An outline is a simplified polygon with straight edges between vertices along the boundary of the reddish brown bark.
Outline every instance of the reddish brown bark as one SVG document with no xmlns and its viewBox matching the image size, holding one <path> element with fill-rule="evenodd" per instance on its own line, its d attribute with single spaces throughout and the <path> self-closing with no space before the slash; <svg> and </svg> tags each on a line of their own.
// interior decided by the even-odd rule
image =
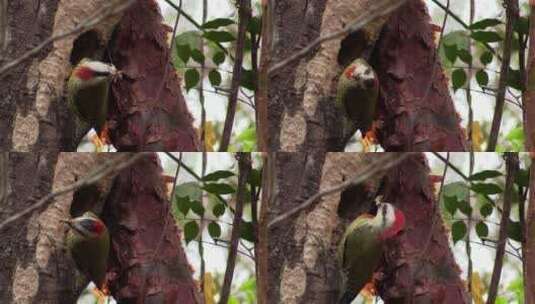
<svg viewBox="0 0 535 304">
<path fill-rule="evenodd" d="M 378 134 L 379 141 L 385 150 L 390 151 L 466 151 L 466 145 L 464 133 L 460 126 L 460 119 L 454 108 L 453 102 L 448 89 L 448 81 L 440 65 L 440 61 L 437 55 L 429 16 L 425 4 L 420 0 L 412 0 L 395 12 L 386 24 L 380 37 L 375 47 L 372 63 L 378 75 L 381 84 L 382 96 L 378 106 L 378 118 L 383 125 Z"/>
<path fill-rule="evenodd" d="M 470 303 L 465 287 L 460 277 L 460 270 L 455 261 L 448 242 L 448 235 L 441 218 L 429 176 L 429 169 L 424 154 L 416 154 L 405 160 L 398 166 L 385 175 L 385 200 L 392 203 L 404 212 L 406 220 L 406 227 L 403 233 L 390 243 L 385 251 L 384 279 L 379 286 L 379 293 L 386 303 L 408 303 L 407 298 L 413 289 L 413 303 Z"/>
<path fill-rule="evenodd" d="M 106 203 L 103 216 L 111 233 L 112 243 L 112 254 L 109 273 L 110 280 L 109 285 L 113 295 L 120 303 L 200 303 L 197 294 L 197 288 L 192 277 L 192 271 L 181 245 L 180 233 L 170 212 L 170 205 L 167 198 L 162 176 L 162 169 L 156 154 L 150 154 L 128 169 L 118 175 Z"/>
<path fill-rule="evenodd" d="M 162 18 L 156 0 L 139 0 L 126 11 L 117 28 L 112 55 L 114 64 L 123 72 L 123 77 L 113 84 L 112 89 L 115 101 L 112 105 L 108 119 L 112 143 L 120 151 L 198 151 L 197 135 L 193 126 L 193 119 L 186 106 L 180 87 L 180 81 L 169 59 L 170 50 L 167 41 L 167 37 L 170 30 L 162 22 Z"/>
</svg>

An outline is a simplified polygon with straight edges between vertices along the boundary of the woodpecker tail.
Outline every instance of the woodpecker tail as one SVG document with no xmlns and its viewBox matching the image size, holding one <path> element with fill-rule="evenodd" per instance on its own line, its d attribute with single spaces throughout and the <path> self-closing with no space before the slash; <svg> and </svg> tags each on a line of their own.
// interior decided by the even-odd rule
<svg viewBox="0 0 535 304">
<path fill-rule="evenodd" d="M 346 290 L 343 294 L 338 301 L 338 304 L 350 304 L 358 294 L 353 291 Z"/>
</svg>

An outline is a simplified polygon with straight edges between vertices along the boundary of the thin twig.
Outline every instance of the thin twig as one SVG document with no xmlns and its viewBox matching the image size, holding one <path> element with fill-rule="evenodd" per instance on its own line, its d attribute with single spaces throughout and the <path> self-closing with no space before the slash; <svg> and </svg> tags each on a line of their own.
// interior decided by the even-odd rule
<svg viewBox="0 0 535 304">
<path fill-rule="evenodd" d="M 447 8 L 441 3 L 437 0 L 432 0 L 433 4 L 434 3 L 442 9 L 467 30 L 472 31 L 469 25 L 466 24 L 460 17 L 455 14 L 449 9 Z M 489 44 L 485 42 L 485 43 L 482 44 L 494 55 L 501 61 L 502 59 Z"/>
<path fill-rule="evenodd" d="M 199 30 L 205 33 L 206 31 L 202 26 L 202 25 L 197 22 L 188 14 L 175 4 L 169 0 L 164 0 L 164 1 L 179 13 L 183 16 Z M 234 59 L 231 54 L 229 54 L 227 50 L 221 43 L 217 42 L 214 43 L 225 53 L 225 54 L 231 58 L 231 60 L 235 60 Z"/>
<path fill-rule="evenodd" d="M 487 304 L 494 304 L 496 299 L 503 263 L 504 256 L 507 237 L 507 230 L 509 222 L 509 217 L 513 198 L 514 184 L 516 175 L 519 165 L 518 153 L 506 152 L 505 155 L 507 174 L 504 195 L 503 206 L 503 210 L 499 232 L 499 238 L 497 243 L 496 256 L 492 275 L 488 293 Z"/>
<path fill-rule="evenodd" d="M 287 220 L 303 210 L 308 208 L 322 197 L 342 191 L 350 187 L 357 185 L 382 172 L 398 164 L 410 155 L 410 153 L 393 153 L 391 154 L 386 154 L 386 157 L 382 157 L 378 160 L 374 161 L 367 165 L 363 166 L 359 172 L 352 177 L 342 183 L 318 192 L 296 207 L 278 216 L 268 223 L 268 229 L 272 229 L 281 222 Z"/>
<path fill-rule="evenodd" d="M 95 26 L 107 18 L 115 14 L 117 14 L 125 10 L 133 4 L 136 0 L 127 0 L 125 3 L 118 5 L 117 2 L 111 2 L 100 9 L 81 22 L 77 26 L 70 30 L 65 32 L 61 32 L 46 39 L 34 48 L 25 53 L 16 59 L 6 64 L 0 68 L 0 79 L 9 70 L 19 65 L 24 61 L 33 56 L 37 55 L 40 51 L 51 43 L 56 41 L 85 31 Z"/>
<path fill-rule="evenodd" d="M 199 95 L 199 101 L 201 108 L 201 123 L 200 127 L 201 139 L 201 151 L 206 151 L 207 147 L 206 146 L 206 114 L 204 90 L 204 81 L 203 81 L 205 73 L 205 69 L 206 65 L 204 60 L 203 60 L 200 67 L 201 73 L 201 78 L 198 91 Z M 206 23 L 207 15 L 207 0 L 203 0 L 203 8 L 202 21 L 204 25 Z M 204 59 L 204 39 L 200 39 L 199 44 L 200 51 Z M 205 158 L 203 153 L 203 166 Z M 203 271 L 200 276 L 203 277 Z"/>
<path fill-rule="evenodd" d="M 245 204 L 247 191 L 247 182 L 250 174 L 251 164 L 251 157 L 250 153 L 238 153 L 237 155 L 239 170 L 238 185 L 236 201 L 236 210 L 234 216 L 229 253 L 228 256 L 226 269 L 223 283 L 221 290 L 219 304 L 227 304 L 230 293 L 231 286 L 236 260 L 237 249 L 238 249 L 242 220 L 243 208 Z"/>
<path fill-rule="evenodd" d="M 512 46 L 514 26 L 517 20 L 515 18 L 518 14 L 518 3 L 514 0 L 509 0 L 505 2 L 506 4 L 506 28 L 505 37 L 503 45 L 503 57 L 496 101 L 494 114 L 492 122 L 491 130 L 488 141 L 487 152 L 492 152 L 496 150 L 497 141 L 502 120 L 504 105 L 504 101 L 508 77 Z"/>
<path fill-rule="evenodd" d="M 270 68 L 268 73 L 270 76 L 275 74 L 279 70 L 291 63 L 305 56 L 314 49 L 324 43 L 331 40 L 346 36 L 351 33 L 356 32 L 370 22 L 377 18 L 388 14 L 407 2 L 407 0 L 399 0 L 395 1 L 391 0 L 384 0 L 373 6 L 368 9 L 363 11 L 362 14 L 357 17 L 342 29 L 319 37 L 303 48 L 289 56 L 285 59 L 275 64 Z"/>
<path fill-rule="evenodd" d="M 25 216 L 42 207 L 54 198 L 56 197 L 92 184 L 109 175 L 114 174 L 128 167 L 140 158 L 146 154 L 143 153 L 137 153 L 137 154 L 125 156 L 114 162 L 105 164 L 99 167 L 81 179 L 73 183 L 58 189 L 48 194 L 28 208 L 9 217 L 0 224 L 0 231 Z"/>
<path fill-rule="evenodd" d="M 240 0 L 239 5 L 239 17 L 238 32 L 233 72 L 231 84 L 231 92 L 229 98 L 223 132 L 219 150 L 220 152 L 224 152 L 228 150 L 231 135 L 237 106 L 237 100 L 241 79 L 243 58 L 247 26 L 251 17 L 251 0 Z"/>
</svg>

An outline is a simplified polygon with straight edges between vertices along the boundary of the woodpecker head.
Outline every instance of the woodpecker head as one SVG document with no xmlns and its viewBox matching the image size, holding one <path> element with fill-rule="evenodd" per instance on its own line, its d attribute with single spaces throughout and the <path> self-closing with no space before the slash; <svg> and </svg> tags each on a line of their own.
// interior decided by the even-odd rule
<svg viewBox="0 0 535 304">
<path fill-rule="evenodd" d="M 383 240 L 388 239 L 397 235 L 400 231 L 404 229 L 405 223 L 405 218 L 403 212 L 389 203 L 380 202 L 378 206 L 377 214 L 373 220 L 375 226 L 380 227 L 381 234 L 380 237 Z"/>
<path fill-rule="evenodd" d="M 67 223 L 75 234 L 87 239 L 99 238 L 105 233 L 107 229 L 104 223 L 92 212 L 88 211 L 81 216 L 63 222 Z"/>
<path fill-rule="evenodd" d="M 113 65 L 105 63 L 84 58 L 75 67 L 72 72 L 71 77 L 80 81 L 85 82 L 92 83 L 106 80 L 113 76 L 117 75 L 118 73 L 117 69 Z"/>
<path fill-rule="evenodd" d="M 361 89 L 368 90 L 378 85 L 376 75 L 372 67 L 363 59 L 359 58 L 354 61 L 345 69 L 344 74 L 348 79 L 355 82 Z"/>
</svg>

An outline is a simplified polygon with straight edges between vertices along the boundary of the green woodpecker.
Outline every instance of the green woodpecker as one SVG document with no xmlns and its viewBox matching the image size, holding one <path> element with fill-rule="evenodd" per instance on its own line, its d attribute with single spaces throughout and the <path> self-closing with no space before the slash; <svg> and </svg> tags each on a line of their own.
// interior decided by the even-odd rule
<svg viewBox="0 0 535 304">
<path fill-rule="evenodd" d="M 364 137 L 371 127 L 374 119 L 376 106 L 379 93 L 379 83 L 375 72 L 371 66 L 362 58 L 358 58 L 345 68 L 338 81 L 336 101 L 336 106 L 345 114 L 343 135 L 344 143 L 359 129 Z"/>
<path fill-rule="evenodd" d="M 107 227 L 94 213 L 88 211 L 81 216 L 65 221 L 70 227 L 67 237 L 66 243 L 75 262 L 79 270 L 103 292 L 105 280 L 110 246 L 110 239 Z"/>
<path fill-rule="evenodd" d="M 78 127 L 86 132 L 80 131 L 84 134 L 76 134 L 76 141 L 80 135 L 83 136 L 93 126 L 99 135 L 103 131 L 107 116 L 108 106 L 108 94 L 112 76 L 117 75 L 117 70 L 113 65 L 84 58 L 75 66 L 67 83 L 67 99 L 70 110 L 76 115 Z"/>
<path fill-rule="evenodd" d="M 343 278 L 342 295 L 338 302 L 340 304 L 350 304 L 367 283 L 372 281 L 373 274 L 377 269 L 380 263 L 383 252 L 385 240 L 393 237 L 404 228 L 405 220 L 404 214 L 389 203 L 379 203 L 376 216 L 365 214 L 360 216 L 351 223 L 346 230 L 340 242 L 338 249 L 338 259 Z"/>
</svg>

